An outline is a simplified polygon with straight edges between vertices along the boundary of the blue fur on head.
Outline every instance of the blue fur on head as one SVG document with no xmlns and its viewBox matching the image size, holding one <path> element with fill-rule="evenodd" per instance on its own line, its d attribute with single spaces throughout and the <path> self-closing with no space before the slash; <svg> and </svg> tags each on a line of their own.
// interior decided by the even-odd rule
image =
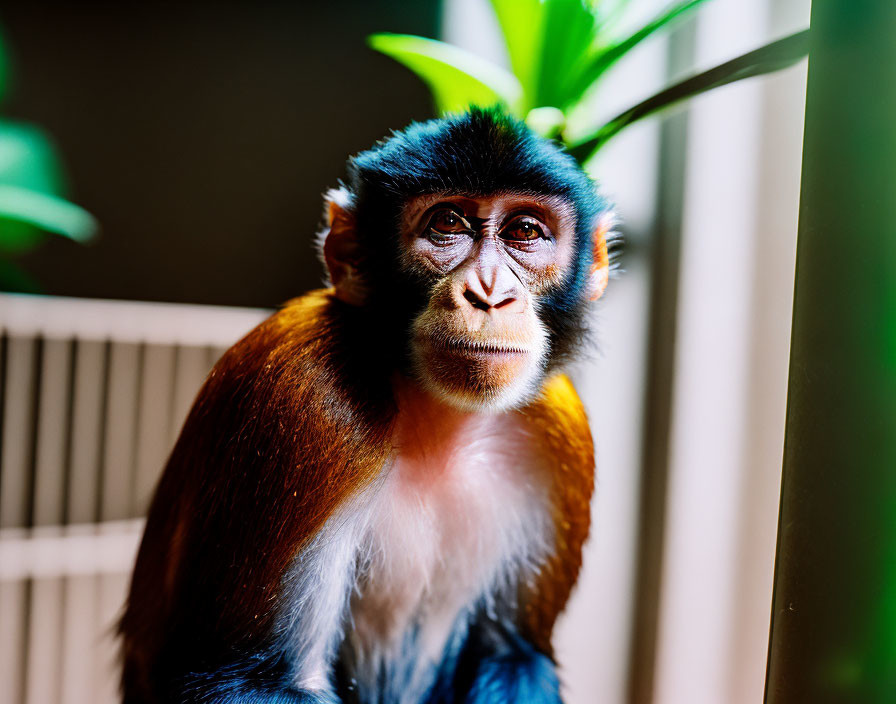
<svg viewBox="0 0 896 704">
<path fill-rule="evenodd" d="M 475 108 L 466 113 L 414 124 L 351 159 L 349 169 L 351 190 L 360 196 L 365 193 L 387 194 L 400 197 L 442 191 L 479 195 L 511 190 L 563 196 L 573 202 L 585 220 L 593 219 L 602 207 L 593 183 L 573 158 L 554 143 L 537 136 L 522 122 L 508 115 L 498 108 L 483 109 Z"/>
</svg>

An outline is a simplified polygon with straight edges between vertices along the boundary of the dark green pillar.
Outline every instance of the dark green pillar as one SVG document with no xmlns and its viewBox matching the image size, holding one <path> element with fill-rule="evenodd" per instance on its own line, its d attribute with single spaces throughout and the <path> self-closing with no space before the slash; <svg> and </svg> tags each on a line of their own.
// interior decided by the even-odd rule
<svg viewBox="0 0 896 704">
<path fill-rule="evenodd" d="M 766 698 L 767 704 L 896 703 L 896 0 L 815 0 L 813 5 L 806 122 L 781 514 Z"/>
</svg>

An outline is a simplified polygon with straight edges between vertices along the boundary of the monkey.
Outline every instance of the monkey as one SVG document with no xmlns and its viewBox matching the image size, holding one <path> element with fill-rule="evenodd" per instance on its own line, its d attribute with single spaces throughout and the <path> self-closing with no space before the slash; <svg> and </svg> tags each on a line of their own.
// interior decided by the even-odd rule
<svg viewBox="0 0 896 704">
<path fill-rule="evenodd" d="M 223 354 L 206 379 L 175 443 L 151 504 L 119 628 L 122 660 L 121 690 L 125 704 L 184 702 L 284 704 L 437 704 L 560 703 L 560 688 L 551 642 L 552 629 L 576 581 L 589 524 L 595 465 L 593 442 L 582 403 L 563 371 L 589 338 L 589 303 L 602 295 L 608 280 L 612 211 L 587 173 L 561 148 L 496 106 L 412 124 L 348 160 L 346 181 L 325 195 L 325 224 L 318 243 L 329 285 L 287 303 Z"/>
</svg>

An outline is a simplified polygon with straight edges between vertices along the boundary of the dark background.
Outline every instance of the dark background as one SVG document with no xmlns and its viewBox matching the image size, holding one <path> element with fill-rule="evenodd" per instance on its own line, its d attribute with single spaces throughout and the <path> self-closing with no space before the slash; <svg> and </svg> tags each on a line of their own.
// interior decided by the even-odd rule
<svg viewBox="0 0 896 704">
<path fill-rule="evenodd" d="M 92 297 L 263 306 L 273 306 L 321 283 L 322 269 L 311 244 L 322 215 L 321 194 L 343 177 L 346 156 L 364 149 L 393 129 L 433 114 L 427 89 L 409 71 L 366 47 L 365 36 L 379 30 L 437 36 L 439 11 L 438 0 L 403 2 L 380 0 L 334 0 L 306 5 L 300 2 L 210 3 L 68 3 L 33 1 L 4 3 L 0 15 L 13 66 L 13 88 L 1 112 L 4 118 L 37 123 L 53 136 L 67 171 L 70 198 L 99 218 L 102 230 L 96 243 L 85 247 L 54 236 L 20 262 L 48 294 Z"/>
</svg>

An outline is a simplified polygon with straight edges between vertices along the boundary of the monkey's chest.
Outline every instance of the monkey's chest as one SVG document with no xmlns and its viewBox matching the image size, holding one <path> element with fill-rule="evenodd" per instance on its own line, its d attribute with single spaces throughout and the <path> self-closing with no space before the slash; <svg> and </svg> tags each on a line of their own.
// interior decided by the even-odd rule
<svg viewBox="0 0 896 704">
<path fill-rule="evenodd" d="M 535 573 L 552 539 L 546 472 L 528 435 L 499 419 L 485 420 L 465 429 L 465 441 L 442 453 L 439 447 L 416 448 L 412 443 L 401 446 L 373 501 L 370 521 L 361 549 L 357 587 L 351 606 L 353 628 L 348 638 L 360 678 L 382 681 L 384 672 L 399 666 L 414 673 L 402 683 L 403 688 L 416 681 L 422 687 L 428 674 L 441 659 L 450 636 L 465 626 L 465 619 L 475 607 L 506 610 L 519 581 Z"/>
</svg>

